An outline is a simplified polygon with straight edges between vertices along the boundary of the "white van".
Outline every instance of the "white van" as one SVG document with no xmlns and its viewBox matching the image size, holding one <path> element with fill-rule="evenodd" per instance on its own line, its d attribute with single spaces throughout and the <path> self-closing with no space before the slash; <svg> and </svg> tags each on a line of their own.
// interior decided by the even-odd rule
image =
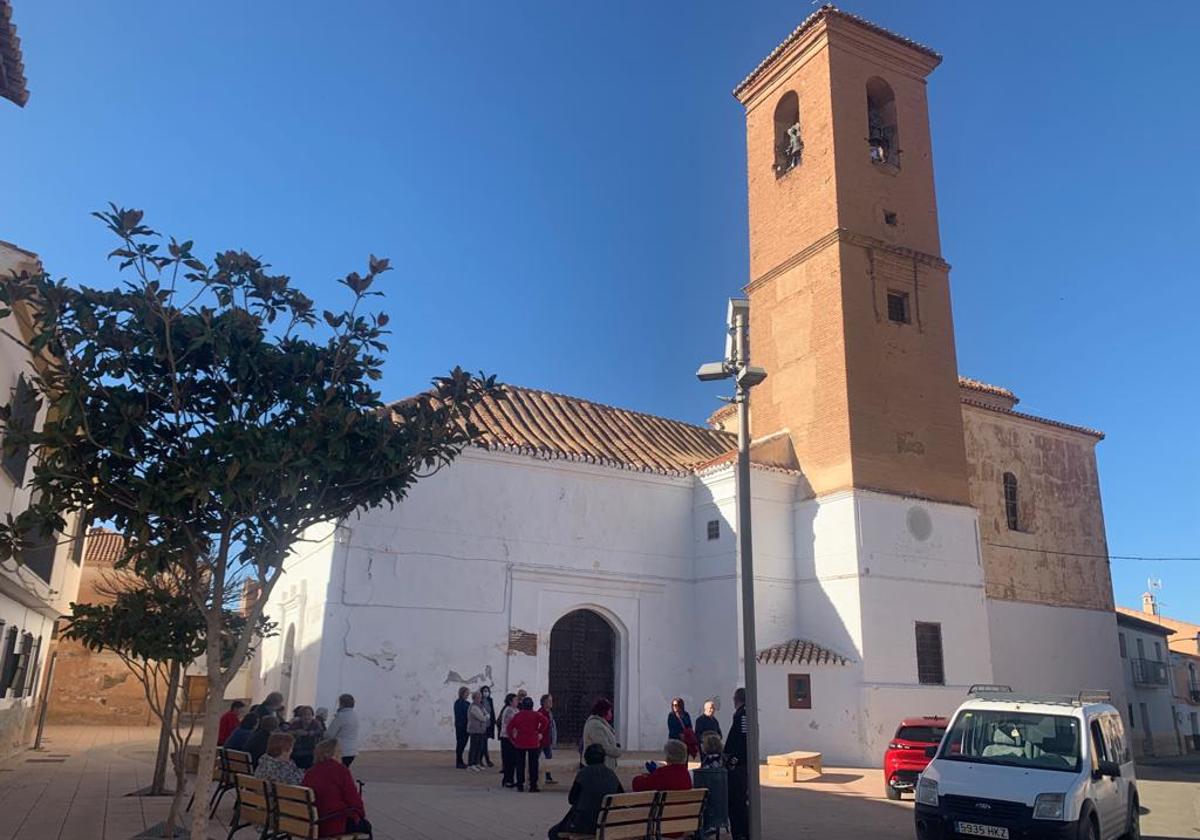
<svg viewBox="0 0 1200 840">
<path fill-rule="evenodd" d="M 1075 698 L 1019 697 L 1004 686 L 972 686 L 970 699 L 958 709 L 938 748 L 931 748 L 932 759 L 916 786 L 915 824 L 918 840 L 971 837 L 1023 840 L 1035 838 L 1060 838 L 1072 840 L 1140 839 L 1138 796 L 1132 756 L 1120 715 L 1107 701 L 1107 693 L 1086 692 Z"/>
</svg>

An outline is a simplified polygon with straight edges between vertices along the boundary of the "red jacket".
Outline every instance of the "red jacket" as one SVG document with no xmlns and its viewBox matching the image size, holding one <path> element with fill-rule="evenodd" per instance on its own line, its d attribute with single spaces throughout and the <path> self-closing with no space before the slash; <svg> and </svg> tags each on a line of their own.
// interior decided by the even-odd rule
<svg viewBox="0 0 1200 840">
<path fill-rule="evenodd" d="M 549 725 L 546 717 L 533 710 L 522 710 L 513 717 L 508 726 L 508 736 L 513 746 L 518 749 L 537 749 L 541 747 L 544 734 L 548 732 Z"/>
<path fill-rule="evenodd" d="M 239 719 L 235 712 L 228 710 L 220 718 L 217 745 L 222 746 L 232 732 L 237 729 L 240 723 Z"/>
<path fill-rule="evenodd" d="M 693 788 L 691 774 L 686 764 L 667 764 L 658 766 L 652 773 L 641 774 L 632 779 L 632 788 L 633 792 L 650 791 L 677 790 L 689 790 Z"/>
<path fill-rule="evenodd" d="M 335 759 L 327 759 L 315 764 L 305 772 L 302 782 L 303 786 L 311 788 L 314 792 L 317 809 L 320 818 L 319 837 L 335 837 L 347 832 L 347 816 L 352 815 L 359 819 L 365 819 L 365 809 L 356 784 L 349 769 Z"/>
</svg>

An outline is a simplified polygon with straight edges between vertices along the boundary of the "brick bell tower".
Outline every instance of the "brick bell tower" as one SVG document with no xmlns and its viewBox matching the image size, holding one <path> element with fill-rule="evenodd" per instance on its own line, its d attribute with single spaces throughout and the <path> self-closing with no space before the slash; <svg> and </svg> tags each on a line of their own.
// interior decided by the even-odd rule
<svg viewBox="0 0 1200 840">
<path fill-rule="evenodd" d="M 947 263 L 941 258 L 925 80 L 942 59 L 932 50 L 828 5 L 805 20 L 733 92 L 746 110 L 752 334 L 754 361 L 769 370 L 768 380 L 755 391 L 754 438 L 786 430 L 815 497 L 853 488 L 965 505 L 969 502 Z"/>
</svg>

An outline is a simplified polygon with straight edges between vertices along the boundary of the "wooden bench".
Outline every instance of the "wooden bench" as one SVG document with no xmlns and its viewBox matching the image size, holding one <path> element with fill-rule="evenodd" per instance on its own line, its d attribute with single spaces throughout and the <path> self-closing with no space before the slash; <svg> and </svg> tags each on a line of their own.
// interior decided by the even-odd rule
<svg viewBox="0 0 1200 840">
<path fill-rule="evenodd" d="M 253 775 L 252 758 L 248 752 L 218 748 L 217 750 L 212 772 L 211 780 L 217 783 L 209 802 L 210 818 L 215 814 L 225 793 L 236 788 L 236 777 L 239 773 Z M 190 811 L 195 799 L 195 790 L 189 800 L 186 810 Z"/>
<path fill-rule="evenodd" d="M 267 781 L 245 774 L 237 774 L 236 779 L 236 801 L 230 829 L 227 840 L 244 827 L 254 826 L 260 829 L 259 836 L 264 839 L 272 826 L 272 815 L 270 786 Z"/>
<path fill-rule="evenodd" d="M 599 814 L 596 834 L 559 833 L 560 840 L 654 840 L 655 821 L 659 793 L 655 791 L 615 794 L 605 797 Z"/>
<path fill-rule="evenodd" d="M 660 792 L 655 822 L 656 837 L 679 836 L 691 836 L 701 831 L 708 790 L 704 788 L 694 788 L 690 790 L 677 790 Z"/>
<path fill-rule="evenodd" d="M 784 754 L 768 756 L 767 762 L 768 768 L 768 780 L 792 783 L 799 781 L 801 768 L 810 769 L 818 775 L 822 774 L 822 754 L 818 752 L 802 751 L 795 751 Z"/>
<path fill-rule="evenodd" d="M 316 840 L 319 836 L 319 816 L 316 805 L 314 792 L 310 788 L 279 783 L 272 783 L 271 788 L 271 802 L 273 814 L 271 838 L 301 838 L 301 840 Z M 368 833 L 350 832 L 333 836 L 326 836 L 325 840 L 369 840 Z"/>
</svg>

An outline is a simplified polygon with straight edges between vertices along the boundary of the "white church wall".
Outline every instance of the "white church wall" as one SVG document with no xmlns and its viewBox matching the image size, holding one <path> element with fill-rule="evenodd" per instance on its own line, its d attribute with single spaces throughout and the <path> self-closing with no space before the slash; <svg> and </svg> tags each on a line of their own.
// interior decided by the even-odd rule
<svg viewBox="0 0 1200 840">
<path fill-rule="evenodd" d="M 821 751 L 826 766 L 854 766 L 862 763 L 858 749 L 860 668 L 857 664 L 839 665 L 792 664 L 761 665 L 758 670 L 760 721 L 760 753 L 764 756 L 799 750 Z M 811 709 L 794 709 L 789 707 L 788 677 L 793 674 L 806 674 L 810 677 Z M 721 715 L 722 726 L 727 730 L 732 716 L 731 707 L 729 713 Z"/>
<path fill-rule="evenodd" d="M 618 631 L 617 721 L 627 746 L 658 745 L 672 694 L 690 689 L 693 614 L 691 592 L 693 479 L 657 476 L 561 461 L 550 461 L 471 450 L 450 468 L 422 481 L 399 506 L 373 510 L 342 524 L 347 536 L 336 557 L 324 630 L 329 666 L 322 665 L 318 701 L 328 705 L 341 690 L 356 694 L 367 748 L 444 747 L 453 742 L 452 702 L 458 686 L 492 684 L 497 696 L 523 685 L 535 696 L 547 690 L 549 636 L 555 620 L 572 609 L 589 607 L 604 615 Z M 510 630 L 521 640 L 508 656 Z"/>
<path fill-rule="evenodd" d="M 308 529 L 303 539 L 285 561 L 283 576 L 275 586 L 264 613 L 278 624 L 276 635 L 264 639 L 253 661 L 256 678 L 249 682 L 250 695 L 257 701 L 273 690 L 284 693 L 289 708 L 300 704 L 329 705 L 323 699 L 319 704 L 317 698 L 321 661 L 324 648 L 324 613 L 337 537 L 333 523 L 322 523 Z M 287 651 L 291 631 L 291 677 L 287 676 Z"/>
<path fill-rule="evenodd" d="M 1074 694 L 1084 689 L 1106 689 L 1112 691 L 1114 703 L 1126 717 L 1125 682 L 1117 639 L 1118 629 L 1115 614 L 1110 611 L 1091 610 L 995 599 L 988 599 L 987 606 L 993 650 L 995 682 L 1012 686 L 1016 692 Z"/>
</svg>

